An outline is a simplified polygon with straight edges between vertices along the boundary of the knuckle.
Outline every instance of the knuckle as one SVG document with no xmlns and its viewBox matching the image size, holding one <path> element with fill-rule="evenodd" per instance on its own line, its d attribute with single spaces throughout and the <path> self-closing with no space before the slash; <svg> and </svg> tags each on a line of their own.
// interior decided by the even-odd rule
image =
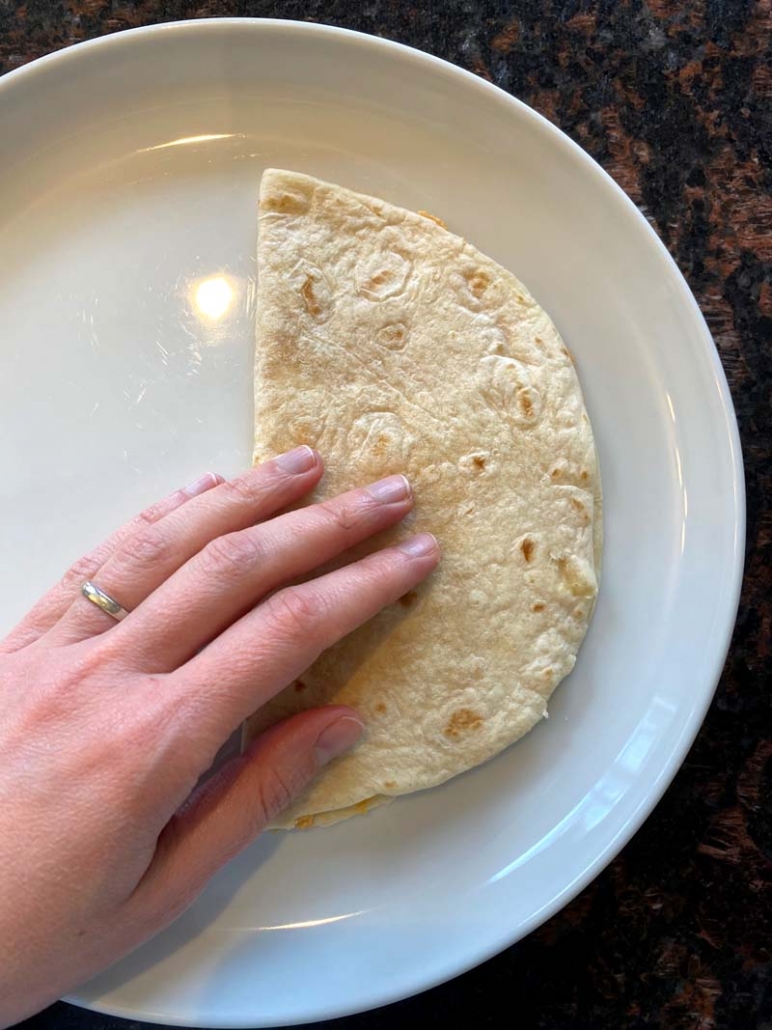
<svg viewBox="0 0 772 1030">
<path fill-rule="evenodd" d="M 94 551 L 78 559 L 67 571 L 63 577 L 61 583 L 64 588 L 69 589 L 75 587 L 79 587 L 87 580 L 93 577 L 102 564 L 101 555 L 98 551 Z"/>
<path fill-rule="evenodd" d="M 256 784 L 256 797 L 257 803 L 254 821 L 248 831 L 248 837 L 254 837 L 260 831 L 265 823 L 269 822 L 290 805 L 300 792 L 303 785 L 298 775 L 279 766 L 267 767 Z"/>
<path fill-rule="evenodd" d="M 308 591 L 295 587 L 288 587 L 274 595 L 267 603 L 273 620 L 283 635 L 295 638 L 306 639 L 313 636 L 316 627 L 320 620 L 322 605 L 319 599 L 310 595 Z"/>
<path fill-rule="evenodd" d="M 226 482 L 222 488 L 228 498 L 237 504 L 242 505 L 254 506 L 263 499 L 265 492 L 265 485 L 261 478 L 255 474 L 255 469 L 249 472 Z"/>
<path fill-rule="evenodd" d="M 247 530 L 218 537 L 211 541 L 202 552 L 202 560 L 205 571 L 226 575 L 243 572 L 244 568 L 252 565 L 260 558 L 262 550 L 254 535 Z"/>
<path fill-rule="evenodd" d="M 327 518 L 336 530 L 345 533 L 350 532 L 365 516 L 369 506 L 361 501 L 357 502 L 336 500 L 322 501 L 319 506 L 324 512 Z"/>
<path fill-rule="evenodd" d="M 168 535 L 155 524 L 137 532 L 131 540 L 121 549 L 120 558 L 124 564 L 130 563 L 136 565 L 144 566 L 155 565 L 166 555 L 170 548 Z"/>
<path fill-rule="evenodd" d="M 167 499 L 156 502 L 141 512 L 136 516 L 134 521 L 137 528 L 154 524 L 165 514 L 168 503 Z"/>
</svg>

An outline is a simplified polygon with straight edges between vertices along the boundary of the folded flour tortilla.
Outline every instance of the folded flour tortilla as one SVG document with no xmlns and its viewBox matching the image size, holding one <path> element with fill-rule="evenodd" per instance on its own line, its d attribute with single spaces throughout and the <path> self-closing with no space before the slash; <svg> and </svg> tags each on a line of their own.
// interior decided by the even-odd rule
<svg viewBox="0 0 772 1030">
<path fill-rule="evenodd" d="M 328 823 L 415 790 L 432 787 L 495 756 L 545 717 L 548 697 L 573 667 L 595 603 L 601 536 L 600 485 L 593 435 L 572 360 L 552 321 L 514 276 L 433 219 L 301 174 L 269 169 L 262 178 L 259 207 L 257 338 L 255 373 L 255 462 L 306 442 L 321 451 L 327 468 L 317 500 L 399 471 L 410 477 L 417 510 L 403 525 L 369 543 L 367 551 L 425 528 L 437 535 L 444 560 L 427 582 L 320 657 L 312 668 L 249 721 L 251 734 L 300 709 L 331 702 L 350 704 L 364 716 L 368 733 L 354 751 L 331 764 L 305 795 L 276 824 L 286 828 Z"/>
</svg>

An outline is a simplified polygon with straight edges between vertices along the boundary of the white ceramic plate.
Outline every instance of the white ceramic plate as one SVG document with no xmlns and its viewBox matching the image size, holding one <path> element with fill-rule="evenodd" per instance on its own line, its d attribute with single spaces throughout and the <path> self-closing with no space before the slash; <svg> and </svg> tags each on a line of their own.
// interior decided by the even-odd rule
<svg viewBox="0 0 772 1030">
<path fill-rule="evenodd" d="M 256 195 L 261 171 L 267 164 L 299 169 L 440 217 L 523 279 L 554 318 L 575 354 L 600 448 L 606 506 L 605 572 L 597 613 L 576 669 L 553 698 L 549 720 L 493 762 L 448 784 L 332 829 L 264 838 L 224 870 L 177 925 L 73 997 L 80 1004 L 135 1018 L 205 1026 L 275 1025 L 326 1018 L 389 1002 L 459 973 L 508 945 L 551 915 L 597 874 L 644 820 L 677 769 L 706 711 L 725 655 L 738 599 L 744 524 L 741 454 L 726 383 L 704 321 L 674 264 L 636 209 L 588 157 L 540 116 L 483 82 L 433 58 L 380 40 L 305 24 L 240 20 L 187 23 L 125 33 L 45 58 L 0 80 L 0 489 L 3 499 L 1 623 L 6 628 L 70 561 L 144 504 L 209 468 L 232 474 L 249 463 Z"/>
</svg>

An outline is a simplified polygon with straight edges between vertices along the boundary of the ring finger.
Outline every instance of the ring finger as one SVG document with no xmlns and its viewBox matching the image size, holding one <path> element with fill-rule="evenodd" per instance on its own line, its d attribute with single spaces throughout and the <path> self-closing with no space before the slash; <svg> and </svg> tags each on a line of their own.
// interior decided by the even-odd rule
<svg viewBox="0 0 772 1030">
<path fill-rule="evenodd" d="M 64 615 L 79 596 L 82 584 L 96 576 L 112 555 L 122 548 L 126 548 L 136 536 L 193 498 L 222 483 L 223 478 L 214 473 L 207 473 L 202 477 L 153 504 L 123 525 L 91 552 L 77 560 L 68 570 L 57 584 L 42 597 L 2 643 L 2 650 L 12 651 L 28 645 L 43 637 Z"/>
<path fill-rule="evenodd" d="M 177 570 L 213 539 L 259 522 L 299 499 L 316 485 L 323 471 L 323 464 L 318 454 L 309 447 L 300 447 L 263 464 L 230 481 L 217 486 L 173 511 L 164 518 L 140 530 L 112 554 L 91 578 L 104 591 L 131 613 Z M 101 633 L 115 625 L 114 620 L 78 593 L 67 611 L 51 632 L 52 642 L 58 644 L 75 642 Z"/>
</svg>

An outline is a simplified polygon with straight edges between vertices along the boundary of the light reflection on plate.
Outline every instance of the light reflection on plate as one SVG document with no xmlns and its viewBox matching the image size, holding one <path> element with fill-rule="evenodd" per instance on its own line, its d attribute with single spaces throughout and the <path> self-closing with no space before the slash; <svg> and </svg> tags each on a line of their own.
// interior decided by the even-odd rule
<svg viewBox="0 0 772 1030">
<path fill-rule="evenodd" d="M 193 308 L 200 318 L 213 323 L 221 321 L 228 313 L 232 306 L 235 298 L 234 286 L 225 275 L 215 275 L 202 280 L 194 285 L 191 292 Z"/>
</svg>

